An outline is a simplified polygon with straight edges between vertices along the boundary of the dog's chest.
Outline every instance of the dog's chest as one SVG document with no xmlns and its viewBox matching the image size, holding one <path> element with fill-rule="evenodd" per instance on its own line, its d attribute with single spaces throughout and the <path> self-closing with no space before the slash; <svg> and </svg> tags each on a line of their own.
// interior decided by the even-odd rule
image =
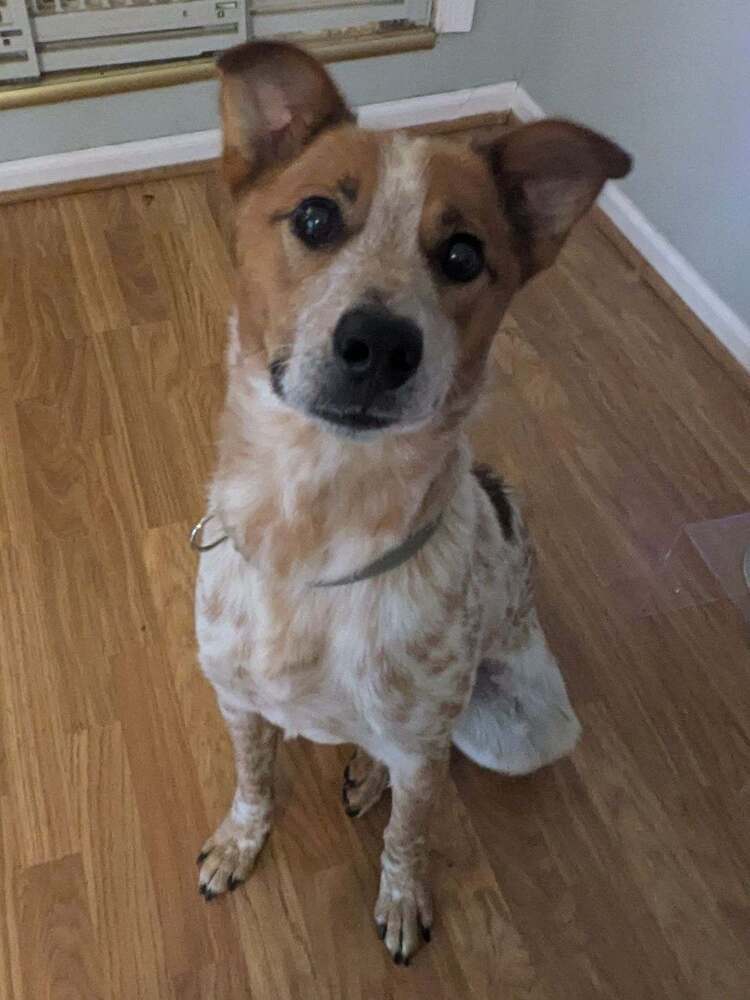
<svg viewBox="0 0 750 1000">
<path fill-rule="evenodd" d="M 228 545 L 219 550 L 202 557 L 197 590 L 197 631 L 203 670 L 222 700 L 236 708 L 259 712 L 291 736 L 302 735 L 321 743 L 355 742 L 364 745 L 396 736 L 400 744 L 438 738 L 461 709 L 470 690 L 473 665 L 466 657 L 466 627 L 476 630 L 477 622 L 467 621 L 466 613 L 447 616 L 442 594 L 423 595 L 418 607 L 405 612 L 403 598 L 395 589 L 361 586 L 345 590 L 303 591 L 294 599 L 268 588 Z"/>
</svg>

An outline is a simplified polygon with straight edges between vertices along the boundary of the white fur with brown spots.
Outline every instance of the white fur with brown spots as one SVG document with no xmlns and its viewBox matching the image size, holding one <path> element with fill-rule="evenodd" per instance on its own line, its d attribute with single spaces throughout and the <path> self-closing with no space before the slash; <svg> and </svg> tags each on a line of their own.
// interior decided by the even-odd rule
<svg viewBox="0 0 750 1000">
<path fill-rule="evenodd" d="M 233 738 L 239 782 L 230 813 L 201 851 L 200 885 L 208 899 L 245 879 L 270 827 L 276 734 L 360 747 L 345 788 L 358 808 L 368 808 L 390 782 L 394 805 L 385 838 L 376 920 L 393 959 L 406 962 L 430 932 L 432 912 L 427 861 L 430 812 L 438 798 L 452 740 L 477 762 L 507 773 L 526 773 L 572 750 L 580 729 L 535 614 L 531 591 L 531 556 L 518 509 L 510 499 L 505 526 L 474 474 L 463 422 L 479 395 L 489 346 L 507 301 L 532 272 L 550 263 L 571 225 L 590 204 L 606 178 L 626 169 L 628 159 L 613 143 L 564 122 L 538 132 L 522 129 L 482 152 L 432 139 L 362 133 L 351 124 L 349 112 L 328 76 L 311 58 L 288 45 L 250 44 L 221 59 L 226 175 L 236 194 L 238 312 L 230 324 L 227 397 L 209 506 L 231 539 L 201 557 L 197 584 L 196 619 L 202 669 L 213 684 Z M 423 336 L 422 360 L 412 379 L 388 397 L 390 426 L 383 431 L 341 433 L 312 412 L 330 377 L 331 333 L 341 315 L 366 299 L 414 323 Z M 286 220 L 298 202 L 312 194 L 340 200 L 347 234 L 334 249 L 310 252 L 299 245 Z M 458 224 L 484 244 L 486 265 L 475 280 L 454 288 L 436 273 L 438 248 Z M 327 589 L 312 586 L 357 571 L 439 516 L 439 526 L 424 548 L 398 568 L 358 583 Z"/>
</svg>

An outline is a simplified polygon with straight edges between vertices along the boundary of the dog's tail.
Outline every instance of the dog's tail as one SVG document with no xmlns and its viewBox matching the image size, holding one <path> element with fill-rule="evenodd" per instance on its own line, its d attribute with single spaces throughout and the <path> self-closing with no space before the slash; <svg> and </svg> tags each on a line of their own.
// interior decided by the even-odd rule
<svg viewBox="0 0 750 1000">
<path fill-rule="evenodd" d="M 481 766 L 509 775 L 528 774 L 571 753 L 581 733 L 580 724 L 570 704 L 564 682 L 556 661 L 548 647 L 541 629 L 536 627 L 527 646 L 499 659 L 486 659 L 480 664 L 470 702 L 454 728 L 453 741 L 462 752 Z"/>
</svg>

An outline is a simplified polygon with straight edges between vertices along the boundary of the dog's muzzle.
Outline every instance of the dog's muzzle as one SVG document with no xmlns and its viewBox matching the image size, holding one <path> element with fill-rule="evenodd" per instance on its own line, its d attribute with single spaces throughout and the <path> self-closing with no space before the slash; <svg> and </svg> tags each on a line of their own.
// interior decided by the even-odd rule
<svg viewBox="0 0 750 1000">
<path fill-rule="evenodd" d="M 315 414 L 331 422 L 354 429 L 378 429 L 393 423 L 397 416 L 399 393 L 415 375 L 421 363 L 423 351 L 422 333 L 415 323 L 379 305 L 361 305 L 349 310 L 341 316 L 332 336 L 332 366 L 324 388 L 314 409 Z"/>
</svg>

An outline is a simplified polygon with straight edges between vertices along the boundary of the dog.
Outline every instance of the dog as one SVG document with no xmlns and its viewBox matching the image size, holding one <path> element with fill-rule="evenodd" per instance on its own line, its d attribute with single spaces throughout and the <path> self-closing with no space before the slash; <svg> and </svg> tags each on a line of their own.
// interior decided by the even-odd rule
<svg viewBox="0 0 750 1000">
<path fill-rule="evenodd" d="M 194 530 L 200 556 L 196 592 L 197 639 L 202 670 L 213 686 L 234 747 L 237 783 L 230 811 L 198 855 L 200 892 L 208 900 L 246 880 L 271 827 L 274 754 L 280 736 L 357 746 L 342 783 L 347 814 L 363 815 L 390 786 L 393 800 L 384 840 L 375 922 L 393 961 L 406 964 L 431 933 L 433 914 L 428 868 L 429 819 L 447 773 L 451 743 L 483 766 L 508 774 L 526 774 L 572 751 L 580 728 L 534 609 L 531 551 L 517 502 L 498 476 L 473 464 L 464 426 L 481 393 L 493 337 L 514 291 L 553 262 L 574 223 L 588 210 L 606 181 L 627 174 L 631 158 L 612 141 L 564 120 L 520 126 L 481 144 L 361 129 L 331 78 L 313 57 L 286 43 L 247 43 L 220 57 L 223 171 L 233 198 L 237 307 L 229 323 L 228 385 L 206 518 Z"/>
</svg>

